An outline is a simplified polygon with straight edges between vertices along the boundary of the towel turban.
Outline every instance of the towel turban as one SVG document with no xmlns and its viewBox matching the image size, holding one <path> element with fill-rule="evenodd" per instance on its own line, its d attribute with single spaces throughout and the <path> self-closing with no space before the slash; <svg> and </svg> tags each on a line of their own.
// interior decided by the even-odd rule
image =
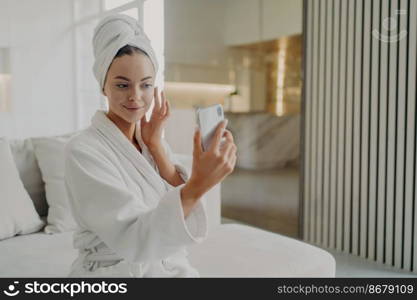
<svg viewBox="0 0 417 300">
<path fill-rule="evenodd" d="M 105 80 L 107 72 L 113 60 L 119 49 L 127 45 L 130 45 L 138 48 L 145 52 L 149 57 L 154 67 L 156 75 L 158 69 L 158 65 L 156 57 L 150 41 L 138 21 L 131 17 L 121 14 L 115 14 L 102 19 L 96 27 L 94 31 L 93 46 L 95 60 L 93 70 L 95 76 L 102 90 L 103 90 Z"/>
</svg>

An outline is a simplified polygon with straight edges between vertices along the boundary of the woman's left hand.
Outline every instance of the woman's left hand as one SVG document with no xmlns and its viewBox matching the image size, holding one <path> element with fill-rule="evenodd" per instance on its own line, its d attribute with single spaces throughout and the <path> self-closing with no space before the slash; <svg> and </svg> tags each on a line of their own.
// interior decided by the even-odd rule
<svg viewBox="0 0 417 300">
<path fill-rule="evenodd" d="M 154 149 L 161 146 L 162 132 L 164 124 L 170 115 L 170 105 L 168 101 L 165 97 L 163 90 L 160 95 L 157 86 L 154 90 L 154 97 L 155 101 L 153 110 L 149 121 L 146 121 L 146 115 L 141 120 L 141 132 L 143 141 L 149 149 Z"/>
</svg>

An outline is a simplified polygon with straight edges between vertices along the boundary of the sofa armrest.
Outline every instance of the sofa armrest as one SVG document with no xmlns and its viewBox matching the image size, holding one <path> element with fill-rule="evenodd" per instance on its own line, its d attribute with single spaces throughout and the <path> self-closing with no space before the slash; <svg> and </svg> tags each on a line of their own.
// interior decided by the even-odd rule
<svg viewBox="0 0 417 300">
<path fill-rule="evenodd" d="M 205 205 L 207 212 L 209 230 L 221 224 L 221 184 L 219 183 L 211 189 L 205 194 Z M 186 168 L 191 174 L 192 164 L 192 156 L 185 154 L 175 154 L 176 157 L 181 164 L 186 167 Z"/>
</svg>

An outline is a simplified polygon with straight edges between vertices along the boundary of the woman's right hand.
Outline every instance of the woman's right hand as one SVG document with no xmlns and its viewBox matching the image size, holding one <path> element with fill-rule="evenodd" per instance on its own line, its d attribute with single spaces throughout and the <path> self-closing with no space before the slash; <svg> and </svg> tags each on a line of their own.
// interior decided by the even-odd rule
<svg viewBox="0 0 417 300">
<path fill-rule="evenodd" d="M 197 129 L 194 135 L 194 142 L 193 159 L 192 172 L 190 178 L 185 185 L 183 189 L 184 198 L 190 198 L 197 201 L 201 196 L 222 180 L 233 171 L 236 163 L 236 151 L 237 149 L 232 134 L 229 130 L 225 129 L 227 124 L 227 119 L 218 125 L 209 148 L 204 152 L 202 148 L 201 139 L 201 133 L 199 129 Z M 222 137 L 225 137 L 225 141 L 221 143 Z"/>
</svg>

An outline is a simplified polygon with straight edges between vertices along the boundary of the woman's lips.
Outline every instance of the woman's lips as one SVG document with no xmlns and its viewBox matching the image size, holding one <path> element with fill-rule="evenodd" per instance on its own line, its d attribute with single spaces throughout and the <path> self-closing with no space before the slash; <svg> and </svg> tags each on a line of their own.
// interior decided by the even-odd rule
<svg viewBox="0 0 417 300">
<path fill-rule="evenodd" d="M 143 107 L 127 107 L 125 106 L 123 107 L 130 111 L 137 111 L 141 109 L 143 109 Z"/>
</svg>

